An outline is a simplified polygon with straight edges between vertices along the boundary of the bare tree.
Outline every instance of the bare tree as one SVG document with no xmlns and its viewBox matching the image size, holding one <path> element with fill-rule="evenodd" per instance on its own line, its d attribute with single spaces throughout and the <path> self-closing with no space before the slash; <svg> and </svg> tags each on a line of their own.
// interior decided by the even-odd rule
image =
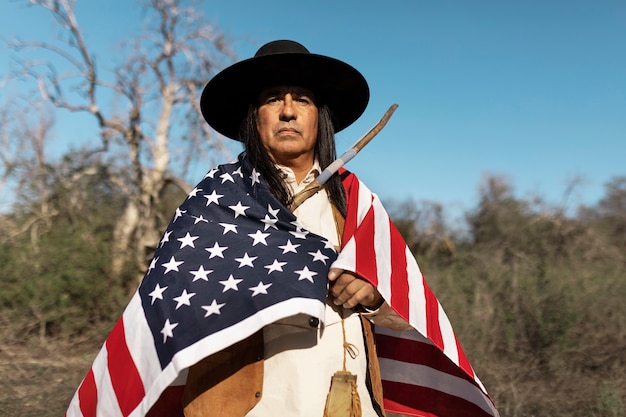
<svg viewBox="0 0 626 417">
<path fill-rule="evenodd" d="M 0 114 L 0 161 L 1 183 L 3 188 L 8 184 L 12 184 L 15 188 L 14 198 L 24 201 L 33 201 L 28 206 L 28 210 L 22 210 L 18 219 L 3 218 L 2 228 L 5 232 L 2 238 L 9 240 L 26 233 L 30 234 L 30 243 L 35 254 L 38 252 L 39 236 L 49 225 L 56 211 L 50 204 L 50 191 L 48 187 L 48 164 L 45 150 L 55 121 L 52 116 L 42 111 L 34 111 L 27 112 L 17 108 L 17 99 L 4 105 Z M 7 192 L 3 195 L 11 194 Z"/>
<path fill-rule="evenodd" d="M 200 116 L 198 98 L 200 89 L 217 69 L 233 60 L 234 56 L 224 35 L 204 19 L 197 9 L 184 0 L 148 0 L 144 2 L 146 25 L 139 36 L 123 46 L 130 52 L 123 62 L 107 73 L 97 62 L 96 56 L 89 48 L 74 12 L 75 0 L 30 0 L 30 3 L 47 9 L 66 38 L 64 42 L 41 41 L 35 42 L 17 41 L 12 44 L 16 49 L 33 48 L 50 54 L 52 58 L 43 62 L 23 62 L 22 74 L 36 79 L 42 98 L 60 109 L 88 114 L 97 120 L 100 132 L 100 143 L 94 150 L 118 166 L 112 179 L 123 191 L 127 199 L 125 210 L 117 222 L 113 254 L 112 273 L 117 276 L 125 263 L 132 261 L 140 271 L 145 270 L 147 260 L 158 241 L 157 210 L 167 184 L 175 184 L 187 191 L 191 188 L 183 181 L 185 170 L 193 161 L 224 150 L 222 140 L 211 132 Z M 179 171 L 180 175 L 172 175 L 174 165 Z"/>
</svg>

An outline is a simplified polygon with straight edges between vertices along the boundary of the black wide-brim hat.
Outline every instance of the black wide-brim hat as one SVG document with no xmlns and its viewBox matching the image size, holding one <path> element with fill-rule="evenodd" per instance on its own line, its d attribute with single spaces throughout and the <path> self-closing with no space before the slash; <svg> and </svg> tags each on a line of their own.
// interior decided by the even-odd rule
<svg viewBox="0 0 626 417">
<path fill-rule="evenodd" d="M 250 105 L 256 106 L 260 92 L 266 88 L 280 85 L 305 87 L 314 93 L 317 106 L 326 104 L 330 110 L 335 132 L 341 131 L 357 120 L 364 111 L 369 100 L 369 87 L 363 75 L 350 65 L 336 59 L 321 55 L 312 54 L 301 44 L 288 40 L 278 40 L 266 44 L 257 51 L 254 57 L 236 63 L 217 74 L 205 87 L 200 100 L 201 111 L 205 119 L 214 130 L 230 138 L 238 140 L 240 126 L 247 114 Z"/>
</svg>

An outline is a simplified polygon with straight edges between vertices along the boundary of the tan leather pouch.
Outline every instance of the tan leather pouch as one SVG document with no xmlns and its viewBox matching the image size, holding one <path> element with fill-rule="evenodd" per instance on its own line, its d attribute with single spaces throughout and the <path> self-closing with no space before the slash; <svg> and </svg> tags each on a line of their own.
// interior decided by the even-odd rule
<svg viewBox="0 0 626 417">
<path fill-rule="evenodd" d="M 357 376 L 347 371 L 338 371 L 332 376 L 330 389 L 328 394 L 324 411 L 324 417 L 362 417 L 360 399 L 357 390 Z"/>
</svg>

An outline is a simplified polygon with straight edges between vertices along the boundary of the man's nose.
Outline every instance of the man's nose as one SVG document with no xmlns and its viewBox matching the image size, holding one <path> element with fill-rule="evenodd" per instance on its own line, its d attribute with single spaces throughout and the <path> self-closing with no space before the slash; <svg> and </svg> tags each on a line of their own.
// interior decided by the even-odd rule
<svg viewBox="0 0 626 417">
<path fill-rule="evenodd" d="M 280 113 L 281 120 L 290 120 L 295 119 L 297 115 L 296 110 L 294 104 L 293 96 L 289 93 L 287 93 L 284 98 L 283 105 L 281 111 L 281 115 Z"/>
</svg>

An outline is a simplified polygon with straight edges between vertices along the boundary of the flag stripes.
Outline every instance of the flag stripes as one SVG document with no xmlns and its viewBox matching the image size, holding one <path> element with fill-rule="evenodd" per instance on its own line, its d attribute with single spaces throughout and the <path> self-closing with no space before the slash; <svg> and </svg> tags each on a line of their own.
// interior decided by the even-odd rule
<svg viewBox="0 0 626 417">
<path fill-rule="evenodd" d="M 430 413 L 440 416 L 498 416 L 497 411 L 474 372 L 455 335 L 448 318 L 439 302 L 426 283 L 413 256 L 376 195 L 370 192 L 354 175 L 342 170 L 340 174 L 348 196 L 348 211 L 344 229 L 343 248 L 333 266 L 354 272 L 377 287 L 383 297 L 397 314 L 408 322 L 415 330 L 408 332 L 396 332 L 380 327 L 376 327 L 377 344 L 386 406 L 389 411 L 403 412 L 409 415 L 421 415 Z"/>
<path fill-rule="evenodd" d="M 139 404 L 144 397 L 145 393 L 142 380 L 135 366 L 135 363 L 129 351 L 125 336 L 124 324 L 123 320 L 119 320 L 117 324 L 112 331 L 105 344 L 108 354 L 108 370 L 111 380 L 111 384 L 123 416 L 128 416 Z"/>
</svg>

